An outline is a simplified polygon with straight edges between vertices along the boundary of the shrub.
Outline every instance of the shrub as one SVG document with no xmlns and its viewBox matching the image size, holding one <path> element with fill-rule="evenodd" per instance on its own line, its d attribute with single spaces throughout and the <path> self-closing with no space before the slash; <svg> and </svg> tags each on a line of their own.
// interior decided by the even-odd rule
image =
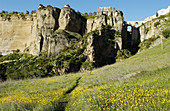
<svg viewBox="0 0 170 111">
<path fill-rule="evenodd" d="M 36 13 L 36 10 L 32 10 L 31 13 L 32 14 Z"/>
<path fill-rule="evenodd" d="M 155 22 L 154 25 L 154 27 L 158 27 L 156 26 L 160 25 L 160 22 Z"/>
<path fill-rule="evenodd" d="M 149 32 L 150 28 L 147 28 L 146 30 L 146 34 Z"/>
<path fill-rule="evenodd" d="M 38 10 L 41 10 L 45 8 L 45 6 L 44 6 L 41 4 L 40 3 Z"/>
<path fill-rule="evenodd" d="M 20 12 L 14 11 L 13 10 L 12 14 L 18 14 Z"/>
<path fill-rule="evenodd" d="M 47 8 L 54 8 L 50 5 L 47 5 Z"/>
<path fill-rule="evenodd" d="M 89 19 L 93 18 L 93 19 L 97 16 L 92 16 L 88 15 L 90 16 L 84 16 L 84 18 Z"/>
<path fill-rule="evenodd" d="M 92 16 L 92 13 L 90 11 L 89 16 Z"/>
<path fill-rule="evenodd" d="M 84 12 L 84 16 L 88 16 L 88 15 L 87 11 L 85 14 Z"/>
<path fill-rule="evenodd" d="M 29 14 L 29 11 L 27 9 L 26 14 Z"/>
<path fill-rule="evenodd" d="M 129 50 L 125 49 L 121 50 L 118 50 L 117 53 L 116 59 L 119 59 L 120 60 L 128 58 L 132 56 L 131 52 Z"/>
<path fill-rule="evenodd" d="M 4 64 L 0 64 L 0 81 L 2 81 L 6 80 L 6 73 L 5 75 L 6 69 L 6 65 Z"/>
<path fill-rule="evenodd" d="M 81 15 L 81 12 L 77 11 L 77 14 L 80 15 Z"/>
<path fill-rule="evenodd" d="M 17 48 L 16 53 L 19 53 L 21 51 L 18 49 Z"/>
<path fill-rule="evenodd" d="M 170 37 L 170 29 L 168 28 L 164 30 L 163 29 L 162 33 L 165 38 L 166 38 Z"/>
<path fill-rule="evenodd" d="M 139 52 L 140 52 L 145 49 L 148 49 L 154 41 L 155 41 L 159 38 L 161 37 L 159 36 L 155 37 L 152 37 L 146 40 L 145 40 L 139 44 L 140 50 L 139 48 Z"/>
<path fill-rule="evenodd" d="M 156 17 L 158 17 L 159 16 L 157 11 L 156 13 Z"/>
<path fill-rule="evenodd" d="M 81 66 L 81 71 L 90 70 L 94 69 L 94 63 L 92 62 L 84 62 Z"/>
<path fill-rule="evenodd" d="M 93 12 L 93 15 L 97 15 L 97 13 L 95 12 Z"/>
<path fill-rule="evenodd" d="M 24 15 L 24 13 L 22 12 L 19 14 Z"/>
</svg>

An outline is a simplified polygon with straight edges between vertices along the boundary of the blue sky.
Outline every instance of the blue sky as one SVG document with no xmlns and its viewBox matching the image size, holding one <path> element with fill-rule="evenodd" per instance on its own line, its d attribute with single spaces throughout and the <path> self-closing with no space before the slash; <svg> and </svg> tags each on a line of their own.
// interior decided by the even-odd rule
<svg viewBox="0 0 170 111">
<path fill-rule="evenodd" d="M 136 20 L 134 21 L 140 20 L 144 20 L 146 17 L 154 15 L 157 11 L 163 8 L 167 8 L 170 4 L 170 0 L 0 0 L 0 11 L 2 11 L 3 10 L 12 12 L 13 11 L 26 12 L 26 10 L 30 11 L 35 10 L 38 8 L 39 4 L 43 4 L 44 6 L 49 5 L 56 6 L 54 7 L 62 8 L 65 4 L 69 4 L 71 7 L 77 11 L 79 11 L 82 13 L 89 12 L 87 13 L 97 11 L 98 7 L 106 6 L 110 6 L 116 8 L 116 10 L 120 10 L 123 11 L 125 20 L 130 20 L 128 21 Z"/>
</svg>

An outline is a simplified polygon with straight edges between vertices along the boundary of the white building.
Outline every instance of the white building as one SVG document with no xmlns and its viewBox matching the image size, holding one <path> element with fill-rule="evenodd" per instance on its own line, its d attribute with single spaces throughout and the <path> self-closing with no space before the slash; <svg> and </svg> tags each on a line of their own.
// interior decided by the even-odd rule
<svg viewBox="0 0 170 111">
<path fill-rule="evenodd" d="M 162 16 L 160 15 L 165 15 L 169 13 L 170 13 L 170 7 L 169 5 L 167 9 L 162 9 L 157 12 L 158 13 L 158 17 Z M 156 14 L 152 16 L 146 18 L 145 21 L 149 21 L 155 18 L 157 18 L 156 15 Z"/>
<path fill-rule="evenodd" d="M 169 13 L 170 11 L 170 7 L 169 5 L 167 9 L 162 9 L 158 11 L 158 16 L 165 15 Z"/>
</svg>

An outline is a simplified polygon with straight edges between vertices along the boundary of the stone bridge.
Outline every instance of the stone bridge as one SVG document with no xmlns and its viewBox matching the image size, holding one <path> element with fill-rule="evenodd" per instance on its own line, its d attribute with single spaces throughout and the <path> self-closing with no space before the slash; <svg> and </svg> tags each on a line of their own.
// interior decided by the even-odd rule
<svg viewBox="0 0 170 111">
<path fill-rule="evenodd" d="M 125 23 L 131 26 L 138 27 L 142 25 L 142 23 L 145 23 L 147 21 L 125 21 Z"/>
</svg>

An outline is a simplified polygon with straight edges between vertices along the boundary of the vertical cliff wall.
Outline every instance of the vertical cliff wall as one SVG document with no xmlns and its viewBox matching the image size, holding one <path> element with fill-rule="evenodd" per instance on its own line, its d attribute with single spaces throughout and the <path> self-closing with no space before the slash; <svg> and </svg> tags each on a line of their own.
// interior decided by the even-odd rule
<svg viewBox="0 0 170 111">
<path fill-rule="evenodd" d="M 34 24 L 32 26 L 32 31 L 31 35 L 32 39 L 30 46 L 28 48 L 30 53 L 36 55 L 38 55 L 40 52 L 47 51 L 49 47 L 50 43 L 50 39 L 52 36 L 54 32 L 59 26 L 58 20 L 60 12 L 60 9 L 53 7 L 45 7 L 47 8 L 39 9 L 36 14 L 37 16 L 38 17 L 34 20 Z"/>
<path fill-rule="evenodd" d="M 87 19 L 83 17 L 68 6 L 65 7 L 61 9 L 59 9 L 55 7 L 50 6 L 44 7 L 45 6 L 40 6 L 36 13 L 33 15 L 24 15 L 18 14 L 12 15 L 6 14 L 6 17 L 1 17 L 0 20 L 0 52 L 6 51 L 15 50 L 19 49 L 22 53 L 24 51 L 30 53 L 34 55 L 36 55 L 40 54 L 40 52 L 48 51 L 52 53 L 58 53 L 54 51 L 59 49 L 57 49 L 56 45 L 57 46 L 61 43 L 53 39 L 65 35 L 59 34 L 55 34 L 53 33 L 57 30 L 64 30 L 76 33 L 83 35 L 92 31 L 96 30 L 101 30 L 101 28 L 107 26 L 105 25 L 111 26 L 112 29 L 116 31 L 121 32 L 122 30 L 122 26 L 124 21 L 123 14 L 121 11 L 115 10 L 110 10 L 106 12 L 100 11 L 97 14 L 94 18 L 88 19 Z M 121 38 L 117 40 L 119 40 L 119 44 L 122 45 L 122 43 Z M 53 51 L 51 52 L 51 47 Z M 119 46 L 120 48 L 123 46 Z M 52 42 L 56 41 L 55 43 Z M 55 44 L 56 46 L 53 45 Z M 55 47 L 56 49 L 53 48 Z"/>
<path fill-rule="evenodd" d="M 109 25 L 115 29 L 116 31 L 120 31 L 121 32 L 124 20 L 123 14 L 122 12 L 117 10 L 112 10 L 114 11 L 101 12 L 103 11 L 98 12 L 96 16 L 93 18 L 88 19 L 87 21 L 87 25 L 86 30 L 87 28 L 87 33 L 93 31 L 97 29 L 101 29 L 102 26 Z"/>
<path fill-rule="evenodd" d="M 18 50 L 22 51 L 29 45 L 30 41 L 31 29 L 33 21 L 33 20 L 32 16 L 27 16 L 24 18 L 18 15 L 11 15 L 13 16 L 0 17 L 0 52 L 4 53 L 8 50 L 9 51 L 20 49 Z"/>
</svg>

